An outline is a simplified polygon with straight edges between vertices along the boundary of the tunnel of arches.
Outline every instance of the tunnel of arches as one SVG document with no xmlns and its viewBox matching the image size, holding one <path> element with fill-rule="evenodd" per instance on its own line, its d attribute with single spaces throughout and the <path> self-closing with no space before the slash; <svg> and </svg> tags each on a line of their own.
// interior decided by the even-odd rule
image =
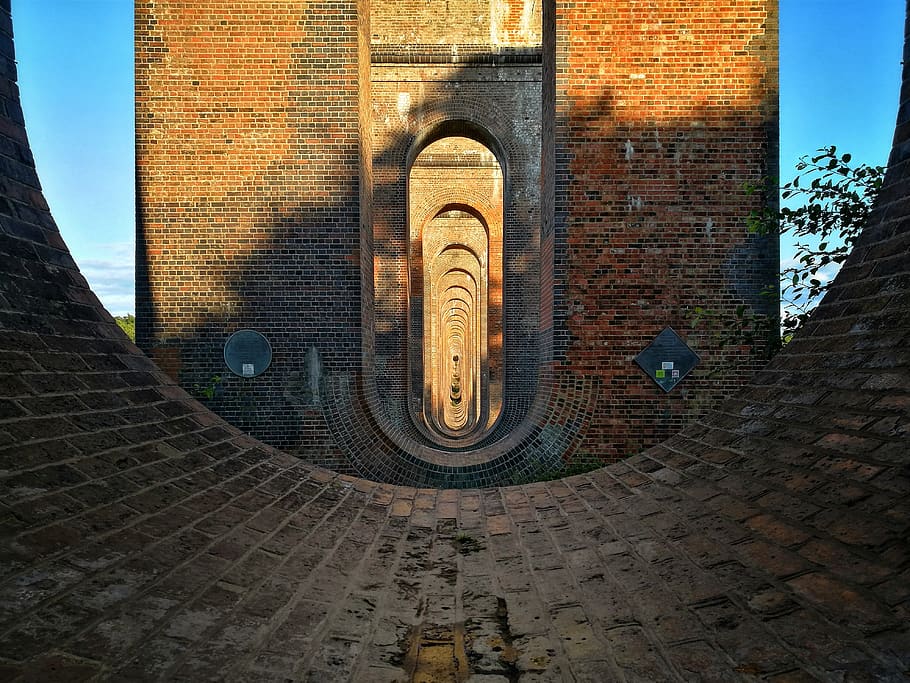
<svg viewBox="0 0 910 683">
<path fill-rule="evenodd" d="M 503 264 L 503 213 L 504 175 L 502 163 L 489 147 L 476 139 L 459 135 L 445 135 L 422 146 L 408 170 L 408 251 L 409 273 L 408 311 L 410 322 L 409 357 L 419 380 L 410 388 L 415 422 L 431 439 L 442 445 L 466 445 L 482 437 L 493 427 L 502 410 Z"/>
</svg>

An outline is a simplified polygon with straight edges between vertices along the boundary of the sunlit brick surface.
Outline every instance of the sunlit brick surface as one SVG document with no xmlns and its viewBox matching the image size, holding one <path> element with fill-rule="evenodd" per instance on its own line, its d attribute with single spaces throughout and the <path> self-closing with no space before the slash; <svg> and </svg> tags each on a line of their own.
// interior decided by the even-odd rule
<svg viewBox="0 0 910 683">
<path fill-rule="evenodd" d="M 322 470 L 243 435 L 186 393 L 125 338 L 87 286 L 66 249 L 42 196 L 19 108 L 8 0 L 0 2 L 0 479 L 0 680 L 21 681 L 481 681 L 902 681 L 910 668 L 910 353 L 910 85 L 904 86 L 890 169 L 873 218 L 809 326 L 739 394 L 676 435 L 619 463 L 577 477 L 502 488 L 434 489 L 373 482 Z M 543 426 L 527 439 L 529 457 L 578 449 L 598 420 L 596 396 L 607 389 L 593 376 L 540 373 L 554 399 L 528 409 Z M 376 434 L 368 410 L 339 411 L 341 405 L 363 406 L 356 381 L 337 378 L 301 395 L 322 405 L 337 441 Z"/>
<path fill-rule="evenodd" d="M 564 3 L 515 0 L 402 3 L 236 3 L 169 0 L 136 4 L 137 160 L 139 204 L 138 343 L 183 387 L 206 399 L 210 408 L 249 433 L 317 465 L 401 484 L 458 486 L 520 481 L 560 461 L 613 461 L 661 440 L 744 383 L 763 362 L 763 344 L 726 343 L 724 323 L 740 307 L 760 314 L 774 309 L 757 292 L 775 281 L 776 247 L 746 234 L 745 217 L 762 199 L 744 194 L 744 185 L 776 173 L 777 67 L 775 2 L 759 0 L 720 6 L 710 1 L 646 5 L 625 1 Z M 488 346 L 469 383 L 473 408 L 458 418 L 476 426 L 449 430 L 427 376 L 423 300 L 410 252 L 415 212 L 453 193 L 455 183 L 425 183 L 419 192 L 409 191 L 410 166 L 422 148 L 438 139 L 462 135 L 488 147 L 502 165 L 501 197 L 483 197 L 462 178 L 459 190 L 474 207 L 487 203 L 502 225 L 489 256 L 500 268 L 481 303 L 477 340 Z M 667 325 L 681 332 L 703 359 L 696 371 L 668 395 L 630 361 Z M 264 333 L 275 351 L 271 369 L 251 380 L 228 373 L 221 355 L 228 336 L 241 327 Z M 560 389 L 584 381 L 592 410 L 566 423 L 551 408 L 566 401 Z M 692 327 L 695 307 L 717 314 Z"/>
<path fill-rule="evenodd" d="M 621 0 L 570 3 L 515 0 L 398 3 L 373 1 L 235 3 L 164 0 L 137 3 L 138 343 L 164 370 L 234 425 L 311 463 L 387 482 L 447 487 L 524 481 L 568 462 L 612 462 L 665 438 L 745 383 L 763 362 L 764 344 L 728 343 L 725 324 L 740 308 L 762 315 L 775 307 L 758 293 L 776 279 L 777 246 L 747 233 L 745 217 L 764 200 L 743 186 L 776 174 L 777 70 L 776 3 L 769 0 L 644 3 Z M 463 203 L 495 223 L 486 278 L 480 277 L 468 327 L 454 317 L 434 328 L 426 296 L 436 296 L 413 255 L 415 226 L 447 202 Z M 413 175 L 413 162 L 428 145 L 461 136 L 489 149 L 501 168 L 501 187 L 491 194 L 468 177 Z M 681 333 L 703 362 L 667 395 L 631 361 L 667 325 Z M 269 371 L 250 379 L 228 373 L 221 357 L 228 336 L 241 327 L 264 333 L 275 353 Z M 468 331 L 466 402 L 450 402 L 454 370 L 434 361 L 446 335 L 454 345 Z M 568 421 L 560 417 L 581 384 L 587 408 Z M 695 308 L 715 314 L 693 327 Z"/>
</svg>

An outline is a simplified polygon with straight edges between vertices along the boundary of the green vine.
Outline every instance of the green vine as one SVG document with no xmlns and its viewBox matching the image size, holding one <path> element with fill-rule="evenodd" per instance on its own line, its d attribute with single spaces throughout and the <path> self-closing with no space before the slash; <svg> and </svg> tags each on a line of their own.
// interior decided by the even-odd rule
<svg viewBox="0 0 910 683">
<path fill-rule="evenodd" d="M 806 321 L 827 290 L 831 280 L 829 270 L 843 264 L 867 221 L 884 179 L 884 166 L 854 165 L 850 154 L 839 155 L 835 146 L 820 148 L 814 155 L 801 156 L 796 166 L 797 174 L 792 180 L 780 187 L 780 199 L 796 204 L 777 209 L 768 206 L 750 213 L 747 224 L 751 233 L 762 235 L 791 235 L 796 241 L 796 257 L 794 263 L 782 269 L 780 279 L 781 298 L 783 309 L 780 325 L 784 343 Z M 760 185 L 746 187 L 747 194 L 764 191 L 772 184 L 766 181 Z"/>
<path fill-rule="evenodd" d="M 756 313 L 744 305 L 738 306 L 732 314 L 698 306 L 683 312 L 691 328 L 704 327 L 712 333 L 712 345 L 719 349 L 728 346 L 749 346 L 753 351 L 762 347 L 768 356 L 775 354 L 807 320 L 826 292 L 831 281 L 831 271 L 843 264 L 868 219 L 884 178 L 885 168 L 881 166 L 853 165 L 851 154 L 838 155 L 835 145 L 819 149 L 814 155 L 800 157 L 794 178 L 780 187 L 778 179 L 765 178 L 759 183 L 745 186 L 745 195 L 763 194 L 766 198 L 763 207 L 752 211 L 746 219 L 749 233 L 761 236 L 791 236 L 795 241 L 795 260 L 781 270 L 779 285 L 770 284 L 760 293 L 780 304 L 780 316 Z M 785 205 L 778 209 L 776 201 L 771 201 L 778 192 Z"/>
<path fill-rule="evenodd" d="M 207 384 L 202 385 L 198 384 L 193 384 L 193 392 L 197 397 L 209 400 L 214 398 L 222 381 L 222 377 L 219 375 L 213 375 L 209 380 Z"/>
</svg>

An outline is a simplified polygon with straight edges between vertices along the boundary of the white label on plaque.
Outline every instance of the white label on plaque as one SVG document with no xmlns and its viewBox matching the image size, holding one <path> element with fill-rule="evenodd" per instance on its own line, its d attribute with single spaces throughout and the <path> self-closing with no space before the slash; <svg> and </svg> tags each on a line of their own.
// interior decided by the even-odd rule
<svg viewBox="0 0 910 683">
<path fill-rule="evenodd" d="M 254 365 L 250 363 L 242 363 L 242 376 L 247 377 L 253 377 L 255 373 Z"/>
</svg>

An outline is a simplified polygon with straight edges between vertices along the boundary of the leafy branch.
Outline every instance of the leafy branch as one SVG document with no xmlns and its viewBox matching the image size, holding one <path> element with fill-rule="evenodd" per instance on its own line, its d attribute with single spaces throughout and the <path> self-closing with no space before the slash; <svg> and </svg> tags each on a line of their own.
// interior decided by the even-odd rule
<svg viewBox="0 0 910 683">
<path fill-rule="evenodd" d="M 219 375 L 213 375 L 208 381 L 207 383 L 202 385 L 198 384 L 193 384 L 193 392 L 197 397 L 209 400 L 213 399 L 218 392 L 219 386 L 222 381 L 222 377 Z"/>
<path fill-rule="evenodd" d="M 114 319 L 117 324 L 124 332 L 132 342 L 135 342 L 135 317 L 133 313 L 121 316 L 114 316 Z"/>
<path fill-rule="evenodd" d="M 792 205 L 776 209 L 768 207 L 753 211 L 748 218 L 749 231 L 758 234 L 792 235 L 795 239 L 796 260 L 781 271 L 781 296 L 784 307 L 781 329 L 785 341 L 805 321 L 827 289 L 830 279 L 824 270 L 842 265 L 869 217 L 874 201 L 882 186 L 885 170 L 883 166 L 853 165 L 851 154 L 838 155 L 835 145 L 819 149 L 814 155 L 801 156 L 796 166 L 797 176 L 780 188 L 780 198 Z M 747 187 L 747 194 L 766 190 L 770 182 Z"/>
</svg>

